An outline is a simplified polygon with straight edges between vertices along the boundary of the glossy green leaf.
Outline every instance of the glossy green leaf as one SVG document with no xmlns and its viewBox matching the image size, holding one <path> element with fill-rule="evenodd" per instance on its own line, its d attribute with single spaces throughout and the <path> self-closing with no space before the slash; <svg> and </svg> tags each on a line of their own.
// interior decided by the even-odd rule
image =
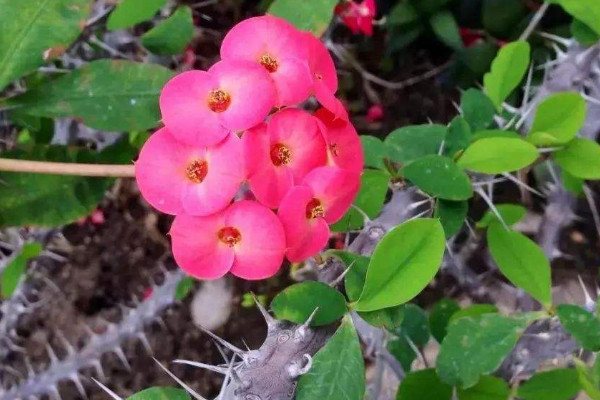
<svg viewBox="0 0 600 400">
<path fill-rule="evenodd" d="M 91 10 L 92 0 L 0 0 L 0 91 L 11 82 L 24 75 L 33 71 L 48 61 L 64 53 L 75 39 L 79 36 L 86 24 L 86 18 Z"/>
<path fill-rule="evenodd" d="M 441 299 L 434 305 L 429 314 L 429 325 L 432 336 L 441 344 L 447 333 L 447 328 L 453 314 L 459 311 L 460 307 L 457 302 L 451 299 Z"/>
<path fill-rule="evenodd" d="M 487 233 L 488 244 L 492 257 L 503 274 L 515 285 L 523 289 L 533 297 L 547 307 L 551 306 L 551 272 L 549 262 L 542 250 L 536 243 L 521 233 L 514 231 L 508 231 L 498 222 L 494 222 L 489 225 Z"/>
<path fill-rule="evenodd" d="M 426 369 L 409 373 L 402 381 L 397 393 L 396 400 L 450 400 L 452 397 L 452 387 L 440 381 L 435 369 Z"/>
<path fill-rule="evenodd" d="M 325 31 L 329 25 L 332 19 L 335 6 L 339 0 L 315 0 L 304 2 L 299 2 L 296 0 L 275 0 L 269 8 L 268 13 L 285 19 L 294 25 L 299 29 L 309 31 L 320 37 Z"/>
<path fill-rule="evenodd" d="M 517 392 L 517 396 L 524 400 L 568 400 L 574 398 L 581 389 L 578 379 L 578 374 L 576 370 L 572 368 L 565 368 L 563 369 L 557 369 L 538 373 L 528 380 L 520 385 Z"/>
<path fill-rule="evenodd" d="M 273 300 L 271 304 L 271 308 L 278 319 L 291 321 L 299 324 L 304 323 L 315 310 L 318 306 L 318 310 L 313 320 L 312 325 L 317 326 L 325 325 L 334 322 L 343 316 L 347 311 L 345 298 L 340 292 L 324 283 L 320 282 L 307 281 L 301 283 L 295 284 L 288 287 L 278 294 Z"/>
<path fill-rule="evenodd" d="M 600 179 L 600 145 L 592 140 L 584 138 L 576 138 L 569 143 L 565 148 L 554 153 L 554 159 L 559 166 L 575 177 L 583 179 Z"/>
<path fill-rule="evenodd" d="M 600 362 L 598 357 L 596 360 L 595 365 L 591 368 L 589 367 L 579 359 L 575 358 L 575 364 L 578 375 L 578 379 L 582 389 L 592 400 L 600 400 Z"/>
<path fill-rule="evenodd" d="M 402 322 L 391 331 L 395 335 L 388 343 L 388 349 L 401 364 L 406 371 L 410 370 L 413 362 L 417 357 L 414 347 L 421 348 L 427 344 L 430 338 L 430 334 L 427 315 L 424 310 L 417 306 L 409 303 L 399 307 L 403 309 L 404 313 L 404 318 Z"/>
<path fill-rule="evenodd" d="M 173 55 L 183 52 L 193 35 L 194 25 L 192 11 L 188 6 L 181 6 L 168 18 L 143 35 L 141 38 L 142 45 L 150 51 L 159 55 Z"/>
<path fill-rule="evenodd" d="M 468 201 L 453 201 L 438 199 L 435 206 L 434 217 L 439 219 L 444 229 L 446 238 L 450 238 L 459 232 L 465 221 L 468 211 Z"/>
<path fill-rule="evenodd" d="M 421 218 L 406 222 L 394 228 L 386 234 L 375 249 L 368 268 L 366 282 L 362 293 L 356 304 L 357 311 L 369 311 L 396 306 L 404 303 L 410 300 L 423 290 L 433 278 L 439 268 L 445 248 L 445 241 L 443 228 L 438 220 L 425 218 Z"/>
<path fill-rule="evenodd" d="M 2 271 L 0 278 L 0 293 L 2 298 L 6 299 L 11 297 L 18 285 L 26 269 L 27 263 L 31 258 L 38 256 L 42 250 L 42 246 L 38 243 L 26 243 L 23 247 L 21 253 L 8 263 Z"/>
<path fill-rule="evenodd" d="M 444 146 L 444 154 L 450 157 L 454 157 L 456 153 L 465 149 L 468 147 L 471 141 L 472 134 L 470 126 L 466 119 L 460 116 L 456 116 L 451 122 L 448 128 L 448 132 L 445 139 Z"/>
<path fill-rule="evenodd" d="M 113 179 L 7 172 L 0 172 L 0 219 L 0 227 L 29 225 L 33 226 L 56 227 L 76 220 L 91 213 L 103 197 L 105 192 L 112 183 Z M 111 163 L 130 163 L 134 153 L 125 140 L 105 149 L 102 153 L 70 149 L 60 146 L 36 146 L 30 151 L 22 151 L 7 153 L 0 153 L 0 157 L 62 162 Z"/>
<path fill-rule="evenodd" d="M 308 372 L 299 379 L 295 400 L 303 400 L 327 399 L 332 400 L 363 400 L 365 392 L 365 371 L 363 358 L 358 337 L 350 316 L 346 316 L 337 331 L 327 343 L 313 358 L 313 364 Z"/>
<path fill-rule="evenodd" d="M 510 395 L 510 389 L 507 383 L 502 379 L 492 376 L 485 375 L 487 376 L 482 376 L 477 384 L 471 388 L 465 389 L 458 388 L 457 392 L 458 396 L 458 400 L 507 400 Z"/>
<path fill-rule="evenodd" d="M 577 19 L 583 22 L 600 36 L 600 3 L 595 0 L 548 0 L 548 2 L 561 5 L 565 10 L 567 12 Z"/>
<path fill-rule="evenodd" d="M 465 200 L 472 197 L 473 193 L 470 180 L 466 173 L 460 168 L 449 158 L 443 156 L 433 155 L 429 155 L 408 163 L 402 170 L 405 177 L 422 190 L 432 196 L 454 201 Z"/>
<path fill-rule="evenodd" d="M 108 30 L 114 30 L 127 28 L 152 18 L 162 6 L 166 4 L 167 0 L 122 0 L 110 15 L 107 21 L 107 26 Z"/>
<path fill-rule="evenodd" d="M 9 105 L 20 107 L 26 114 L 47 117 L 72 117 L 82 119 L 85 124 L 93 128 L 110 131 L 121 131 L 144 130 L 158 125 L 160 118 L 158 106 L 158 96 L 166 81 L 173 76 L 172 72 L 162 66 L 118 60 L 98 60 L 84 66 L 10 100 Z"/>
<path fill-rule="evenodd" d="M 594 30 L 580 20 L 574 19 L 571 24 L 571 33 L 575 40 L 584 46 L 591 46 L 600 40 L 600 33 L 595 32 Z"/>
<path fill-rule="evenodd" d="M 388 154 L 391 160 L 401 163 L 405 163 L 415 160 L 424 156 L 438 153 L 446 135 L 447 127 L 440 125 L 431 124 L 429 125 L 421 125 L 409 126 L 397 129 L 390 133 L 386 138 L 384 142 L 388 150 Z"/>
<path fill-rule="evenodd" d="M 127 400 L 189 400 L 190 398 L 187 392 L 183 389 L 176 388 L 170 387 L 153 387 L 141 391 L 127 398 Z"/>
<path fill-rule="evenodd" d="M 368 217 L 372 219 L 378 216 L 382 209 L 388 189 L 389 175 L 381 171 L 375 170 L 365 170 L 361 176 L 360 191 L 354 200 L 353 205 L 363 211 Z M 354 208 L 350 208 L 340 220 L 331 226 L 332 231 L 344 232 L 359 229 L 364 225 L 364 216 Z"/>
<path fill-rule="evenodd" d="M 557 313 L 561 323 L 566 330 L 586 349 L 592 351 L 600 351 L 600 321 L 590 312 L 577 305 L 567 304 L 562 304 L 557 307 Z"/>
<path fill-rule="evenodd" d="M 486 314 L 495 313 L 499 312 L 496 306 L 492 304 L 473 304 L 469 306 L 454 313 L 450 318 L 449 325 L 456 321 L 462 318 L 469 317 L 477 317 Z"/>
<path fill-rule="evenodd" d="M 505 138 L 522 139 L 522 136 L 516 132 L 512 131 L 508 131 L 497 129 L 488 129 L 486 130 L 478 131 L 473 134 L 472 139 L 473 142 L 479 140 L 489 138 Z"/>
<path fill-rule="evenodd" d="M 521 205 L 517 204 L 495 204 L 496 211 L 501 215 L 503 221 L 506 226 L 510 227 L 517 223 L 525 216 L 527 212 L 526 208 Z M 483 216 L 477 223 L 476 226 L 479 228 L 484 228 L 488 227 L 491 223 L 495 221 L 499 221 L 497 215 L 492 210 L 488 210 Z"/>
<path fill-rule="evenodd" d="M 464 119 L 469 123 L 473 131 L 478 131 L 486 129 L 492 124 L 495 113 L 495 107 L 494 105 L 487 95 L 478 89 L 470 88 L 463 93 L 461 99 L 461 108 Z"/>
<path fill-rule="evenodd" d="M 528 43 L 523 41 L 519 41 L 510 43 L 501 48 L 493 62 L 491 67 L 491 71 L 484 76 L 484 85 L 486 93 L 497 109 L 501 108 L 502 104 L 506 99 L 519 84 L 526 73 L 530 60 L 530 47 Z"/>
<path fill-rule="evenodd" d="M 514 171 L 521 169 L 530 165 L 537 159 L 538 155 L 537 149 L 531 144 L 521 139 L 496 137 L 477 140 L 471 144 L 464 152 L 457 162 L 458 166 L 477 172 L 491 174 L 496 174 Z"/>
<path fill-rule="evenodd" d="M 443 342 L 437 360 L 437 368 L 440 378 L 446 383 L 464 388 L 469 388 L 475 386 L 479 380 L 481 375 L 488 374 L 495 371 L 514 347 L 527 324 L 526 320 L 506 317 L 498 314 L 486 314 L 478 317 L 461 318 L 449 326 L 448 333 Z"/>
<path fill-rule="evenodd" d="M 186 276 L 181 280 L 177 286 L 175 296 L 176 300 L 183 300 L 194 288 L 194 278 L 190 276 Z"/>
<path fill-rule="evenodd" d="M 373 136 L 365 135 L 360 135 L 361 140 L 363 152 L 364 154 L 365 166 L 374 168 L 383 169 L 385 168 L 383 161 L 383 158 L 386 157 L 387 152 L 384 143 L 378 138 Z"/>
<path fill-rule="evenodd" d="M 584 186 L 584 180 L 580 178 L 575 177 L 566 171 L 562 169 L 561 174 L 562 181 L 565 189 L 574 195 L 579 197 L 583 196 L 584 192 L 583 190 Z"/>
<path fill-rule="evenodd" d="M 461 50 L 463 47 L 462 39 L 459 32 L 459 28 L 456 20 L 451 12 L 447 10 L 440 10 L 432 15 L 429 20 L 429 22 L 433 31 L 441 41 L 454 50 Z"/>
<path fill-rule="evenodd" d="M 574 138 L 579 130 L 584 125 L 586 114 L 586 103 L 579 93 L 559 93 L 548 96 L 540 103 L 537 109 L 532 126 L 527 138 L 532 143 L 538 146 L 551 146 L 563 144 L 568 142 Z"/>
<path fill-rule="evenodd" d="M 393 7 L 388 16 L 386 21 L 386 25 L 390 26 L 397 25 L 402 25 L 411 23 L 417 21 L 419 18 L 419 14 L 415 7 L 411 4 L 407 2 L 399 2 Z"/>
</svg>

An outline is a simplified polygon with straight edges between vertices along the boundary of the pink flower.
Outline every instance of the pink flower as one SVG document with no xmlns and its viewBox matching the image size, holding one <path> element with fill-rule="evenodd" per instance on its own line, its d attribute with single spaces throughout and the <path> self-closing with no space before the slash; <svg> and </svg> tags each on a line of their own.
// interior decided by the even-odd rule
<svg viewBox="0 0 600 400">
<path fill-rule="evenodd" d="M 175 215 L 183 212 L 193 215 L 207 215 L 221 210 L 229 204 L 238 190 L 240 183 L 244 179 L 241 141 L 235 134 L 231 134 L 217 146 L 209 147 L 188 145 L 177 140 L 167 128 L 162 128 L 151 136 L 142 149 L 135 165 L 136 179 L 143 197 L 154 207 L 162 212 Z"/>
<path fill-rule="evenodd" d="M 376 14 L 376 9 L 375 0 L 364 0 L 360 3 L 357 3 L 351 0 L 347 0 L 337 6 L 334 12 L 340 16 L 342 20 L 354 34 L 362 33 L 368 36 L 372 36 L 373 32 L 373 20 Z"/>
<path fill-rule="evenodd" d="M 293 26 L 285 20 L 271 16 L 262 16 L 247 19 L 234 26 L 227 34 L 223 41 L 220 54 L 223 60 L 245 60 L 259 63 L 269 72 L 277 90 L 276 106 L 294 105 L 306 100 L 310 94 L 312 80 L 310 74 L 306 60 L 307 56 L 307 49 L 301 33 Z"/>
<path fill-rule="evenodd" d="M 308 60 L 309 67 L 313 78 L 313 93 L 319 102 L 337 117 L 335 118 L 348 119 L 348 114 L 342 102 L 335 97 L 335 93 L 338 88 L 338 81 L 335 66 L 332 58 L 329 52 L 325 46 L 320 40 L 310 33 L 304 33 L 305 41 L 309 51 Z"/>
<path fill-rule="evenodd" d="M 384 110 L 381 104 L 374 104 L 369 108 L 367 112 L 366 119 L 370 122 L 374 122 L 378 121 L 382 119 L 384 115 Z"/>
<path fill-rule="evenodd" d="M 308 172 L 316 167 L 325 165 L 327 160 L 326 145 L 321 133 L 318 120 L 307 112 L 299 109 L 285 109 L 273 115 L 267 124 L 262 124 L 244 133 L 242 140 L 247 174 L 250 188 L 260 202 L 272 208 L 277 208 L 282 198 L 293 185 L 300 182 Z"/>
<path fill-rule="evenodd" d="M 296 186 L 289 191 L 282 201 L 278 213 L 279 217 L 283 225 L 288 246 L 286 257 L 292 262 L 299 262 L 321 251 L 327 243 L 330 235 L 329 224 L 334 223 L 340 219 L 349 208 L 359 189 L 359 177 L 352 172 L 335 167 L 327 166 L 313 169 L 304 179 L 300 186 Z"/>
<path fill-rule="evenodd" d="M 164 123 L 178 140 L 195 145 L 215 145 L 225 138 L 229 132 L 245 130 L 263 121 L 275 104 L 275 88 L 269 74 L 258 64 L 242 60 L 230 61 L 219 61 L 207 71 L 188 71 L 175 76 L 165 85 L 160 96 L 160 107 Z"/>
<path fill-rule="evenodd" d="M 284 231 L 280 222 L 274 213 L 266 207 L 254 201 L 243 200 L 235 203 L 219 213 L 201 217 L 182 214 L 176 217 L 170 232 L 174 257 L 179 266 L 187 273 L 199 279 L 217 279 L 229 272 L 238 277 L 250 280 L 263 279 L 273 276 L 280 268 L 286 248 Z"/>
<path fill-rule="evenodd" d="M 364 166 L 364 159 L 361 140 L 351 122 L 339 119 L 334 119 L 333 115 L 327 110 L 323 108 L 317 110 L 314 114 L 322 123 L 322 131 L 327 144 L 329 165 L 333 165 L 353 172 L 359 175 L 362 171 Z"/>
</svg>

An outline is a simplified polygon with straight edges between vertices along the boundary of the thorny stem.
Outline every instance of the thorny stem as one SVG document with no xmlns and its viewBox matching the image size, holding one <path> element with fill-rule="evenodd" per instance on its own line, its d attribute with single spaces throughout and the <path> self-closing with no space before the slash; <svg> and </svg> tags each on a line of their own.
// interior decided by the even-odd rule
<svg viewBox="0 0 600 400">
<path fill-rule="evenodd" d="M 537 11 L 532 18 L 529 24 L 525 30 L 518 39 L 523 41 L 528 39 L 531 34 L 537 26 L 545 14 L 549 7 L 551 3 L 545 2 Z"/>
<path fill-rule="evenodd" d="M 0 171 L 63 175 L 102 177 L 112 177 L 129 178 L 135 176 L 134 165 L 119 165 L 97 164 L 69 163 L 36 161 L 12 159 L 0 158 Z"/>
</svg>

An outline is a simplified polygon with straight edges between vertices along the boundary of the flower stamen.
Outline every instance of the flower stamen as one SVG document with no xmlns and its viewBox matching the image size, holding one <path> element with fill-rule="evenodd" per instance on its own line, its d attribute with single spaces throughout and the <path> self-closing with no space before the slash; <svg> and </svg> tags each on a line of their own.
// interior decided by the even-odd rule
<svg viewBox="0 0 600 400">
<path fill-rule="evenodd" d="M 260 57 L 259 62 L 269 73 L 273 73 L 277 71 L 278 67 L 278 63 L 276 59 L 270 55 L 269 54 L 265 54 Z"/>
<path fill-rule="evenodd" d="M 220 89 L 214 89 L 209 92 L 208 99 L 208 105 L 210 109 L 214 112 L 219 113 L 223 112 L 227 110 L 231 103 L 231 96 L 226 92 Z"/>
<path fill-rule="evenodd" d="M 233 227 L 229 226 L 223 228 L 218 231 L 218 237 L 221 242 L 225 244 L 229 247 L 233 247 L 240 242 L 242 238 L 241 234 L 238 229 Z"/>
<path fill-rule="evenodd" d="M 291 160 L 292 153 L 290 149 L 286 146 L 280 143 L 272 145 L 270 153 L 272 163 L 276 166 L 285 165 L 289 164 Z"/>
<path fill-rule="evenodd" d="M 306 218 L 309 219 L 314 219 L 319 217 L 323 217 L 325 213 L 325 209 L 320 200 L 316 199 L 317 198 L 312 198 L 309 202 L 306 207 Z"/>
<path fill-rule="evenodd" d="M 193 160 L 187 165 L 186 170 L 186 175 L 188 179 L 194 183 L 200 183 L 206 178 L 208 171 L 208 163 L 203 160 Z"/>
</svg>

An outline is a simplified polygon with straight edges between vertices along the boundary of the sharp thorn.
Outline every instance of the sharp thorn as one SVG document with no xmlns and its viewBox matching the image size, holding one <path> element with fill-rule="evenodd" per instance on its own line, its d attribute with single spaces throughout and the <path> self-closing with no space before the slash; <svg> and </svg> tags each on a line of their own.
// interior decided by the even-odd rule
<svg viewBox="0 0 600 400">
<path fill-rule="evenodd" d="M 95 383 L 113 399 L 116 400 L 124 400 L 107 387 L 100 382 L 94 378 L 91 378 Z"/>
<path fill-rule="evenodd" d="M 131 367 L 121 347 L 116 347 L 113 351 L 113 353 L 117 356 L 128 371 L 131 371 Z"/>
<path fill-rule="evenodd" d="M 198 400 L 206 400 L 205 398 L 197 393 L 190 387 L 181 380 L 175 375 L 167 368 L 160 363 L 156 358 L 153 358 L 154 360 L 160 367 L 162 369 L 173 379 L 181 386 L 193 397 Z"/>
<path fill-rule="evenodd" d="M 242 355 L 244 354 L 244 351 L 233 345 L 206 329 L 200 326 L 200 329 L 207 334 L 217 341 L 223 346 L 228 349 L 237 354 Z"/>
<path fill-rule="evenodd" d="M 276 325 L 277 324 L 277 320 L 273 318 L 262 304 L 255 295 L 256 294 L 252 293 L 251 294 L 256 305 L 266 322 L 268 327 L 271 327 Z"/>
<path fill-rule="evenodd" d="M 216 372 L 222 374 L 227 374 L 228 369 L 221 367 L 215 366 L 198 362 L 191 361 L 185 360 L 177 359 L 172 362 L 174 363 L 190 365 L 198 368 L 202 368 L 211 371 Z"/>
</svg>

